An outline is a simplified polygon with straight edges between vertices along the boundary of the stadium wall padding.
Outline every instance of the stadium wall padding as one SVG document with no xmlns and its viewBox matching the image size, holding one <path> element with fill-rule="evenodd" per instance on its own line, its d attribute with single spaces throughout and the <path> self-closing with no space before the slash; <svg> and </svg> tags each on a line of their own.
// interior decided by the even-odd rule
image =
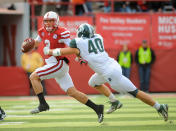
<svg viewBox="0 0 176 131">
<path fill-rule="evenodd" d="M 0 96 L 26 96 L 30 94 L 29 91 L 29 80 L 26 73 L 25 72 L 21 67 L 0 67 Z"/>
<path fill-rule="evenodd" d="M 156 61 L 152 67 L 151 75 L 150 88 L 150 92 L 176 92 L 176 84 L 175 80 L 176 76 L 176 68 L 175 70 L 176 64 L 176 50 L 154 50 L 156 54 Z M 1 79 L 0 86 L 0 96 L 25 96 L 30 94 L 29 91 L 29 84 L 27 76 L 24 70 L 20 67 L 0 67 L 0 81 Z M 69 56 L 70 61 L 70 74 L 77 89 L 87 94 L 97 94 L 98 92 L 94 89 L 88 86 L 88 81 L 89 79 L 93 73 L 93 71 L 87 66 L 80 65 L 74 61 L 74 56 Z M 59 87 L 59 86 L 54 79 L 50 79 L 52 80 L 46 80 L 46 86 L 47 94 L 50 95 L 62 95 L 66 93 Z M 139 87 L 139 78 L 137 66 L 134 62 L 132 66 L 131 78 L 130 78 L 137 87 Z M 111 57 L 116 58 L 117 54 L 120 50 L 112 49 L 107 49 L 107 51 Z M 136 50 L 132 50 L 133 56 Z"/>
</svg>

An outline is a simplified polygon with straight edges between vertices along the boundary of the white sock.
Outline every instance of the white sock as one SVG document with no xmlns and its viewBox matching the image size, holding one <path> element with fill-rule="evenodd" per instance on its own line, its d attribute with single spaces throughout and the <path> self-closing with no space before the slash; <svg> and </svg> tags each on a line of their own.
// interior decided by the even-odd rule
<svg viewBox="0 0 176 131">
<path fill-rule="evenodd" d="M 112 102 L 115 102 L 116 100 L 115 96 L 111 93 L 109 96 L 109 100 Z"/>
<path fill-rule="evenodd" d="M 153 106 L 156 110 L 159 110 L 160 109 L 160 105 L 157 101 Z"/>
</svg>

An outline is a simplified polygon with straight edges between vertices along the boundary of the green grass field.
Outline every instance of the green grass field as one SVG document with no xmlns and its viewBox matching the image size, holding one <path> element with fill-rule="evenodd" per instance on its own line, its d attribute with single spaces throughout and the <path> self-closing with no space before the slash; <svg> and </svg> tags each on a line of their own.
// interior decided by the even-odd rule
<svg viewBox="0 0 176 131">
<path fill-rule="evenodd" d="M 69 97 L 61 96 L 50 96 L 46 97 L 51 109 L 49 111 L 34 115 L 29 114 L 30 110 L 38 106 L 38 101 L 36 97 L 0 97 L 0 104 L 2 108 L 6 111 L 7 116 L 4 121 L 0 121 L 0 131 L 130 131 L 134 130 L 143 131 L 152 131 L 156 130 L 161 131 L 176 130 L 176 98 L 173 94 L 166 96 L 167 95 L 161 96 L 152 96 L 156 100 L 161 103 L 167 103 L 169 106 L 169 121 L 164 123 L 163 117 L 159 116 L 155 109 L 149 106 L 144 104 L 138 100 L 134 98 L 128 97 L 121 97 L 115 96 L 123 103 L 123 107 L 119 110 L 111 114 L 104 114 L 104 121 L 101 125 L 97 121 L 97 116 L 91 109 L 86 106 L 81 104 L 75 100 Z M 105 104 L 105 111 L 111 106 L 107 103 L 108 99 L 101 95 L 92 95 L 88 97 L 98 104 Z"/>
</svg>

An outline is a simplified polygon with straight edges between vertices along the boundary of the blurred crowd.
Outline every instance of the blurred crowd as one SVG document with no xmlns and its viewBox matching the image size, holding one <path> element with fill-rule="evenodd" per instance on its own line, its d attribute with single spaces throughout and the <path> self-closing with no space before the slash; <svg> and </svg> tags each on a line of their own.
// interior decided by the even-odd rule
<svg viewBox="0 0 176 131">
<path fill-rule="evenodd" d="M 90 12 L 92 12 L 92 2 L 90 2 L 87 0 L 28 0 L 28 1 L 31 5 L 34 4 L 35 8 L 35 12 L 36 16 L 43 15 L 45 14 L 45 12 L 51 11 L 51 10 L 58 13 L 60 16 L 69 15 L 80 15 L 80 16 Z"/>
<path fill-rule="evenodd" d="M 157 12 L 161 12 L 174 11 L 175 9 L 175 0 L 169 1 L 153 1 L 142 0 L 138 1 L 124 1 L 114 2 L 114 12 L 125 12 L 129 13 L 144 12 L 150 12 L 148 11 Z M 104 6 L 104 12 L 110 12 L 111 10 L 111 4 L 113 4 L 109 1 L 111 0 L 104 2 L 105 3 Z M 107 9 L 108 7 L 108 11 Z"/>
<path fill-rule="evenodd" d="M 114 1 L 112 4 L 112 0 L 107 0 L 101 1 L 95 0 L 97 1 L 87 0 L 28 0 L 28 2 L 35 5 L 35 13 L 38 17 L 38 15 L 43 15 L 45 11 L 46 12 L 52 9 L 52 10 L 56 12 L 60 15 L 62 16 L 65 15 L 87 15 L 91 14 L 95 12 L 107 12 L 105 13 L 112 12 L 125 12 L 129 13 L 144 12 L 175 12 L 176 8 L 176 2 L 175 0 L 165 1 L 154 1 L 156 0 L 150 1 L 145 0 L 127 1 Z"/>
<path fill-rule="evenodd" d="M 131 1 L 125 0 L 127 1 L 121 0 L 118 1 L 114 0 L 104 0 L 100 0 L 102 1 L 96 0 L 95 1 L 89 0 L 28 0 L 28 4 L 29 3 L 34 6 L 35 11 L 34 12 L 36 16 L 41 16 L 45 14 L 45 12 L 47 12 L 51 10 L 57 12 L 60 16 L 71 15 L 79 15 L 77 16 L 86 15 L 92 15 L 92 13 L 101 12 L 107 12 L 105 13 L 112 12 L 124 12 L 128 13 L 145 12 L 176 12 L 176 0 L 156 0 L 158 1 L 152 0 L 137 0 Z M 1 3 L 0 8 L 6 8 L 9 10 L 16 10 L 15 4 L 12 2 L 7 4 L 2 4 Z M 31 8 L 32 10 L 32 5 Z"/>
</svg>

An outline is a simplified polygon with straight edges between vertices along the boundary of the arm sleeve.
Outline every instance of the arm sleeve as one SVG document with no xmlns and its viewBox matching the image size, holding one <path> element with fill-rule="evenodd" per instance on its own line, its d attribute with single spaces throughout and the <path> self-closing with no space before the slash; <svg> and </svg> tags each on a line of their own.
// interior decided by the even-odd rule
<svg viewBox="0 0 176 131">
<path fill-rule="evenodd" d="M 57 42 L 61 43 L 65 43 L 68 47 L 71 41 L 71 39 L 69 38 L 65 39 L 61 39 Z"/>
<path fill-rule="evenodd" d="M 73 48 L 77 48 L 76 41 L 75 39 L 72 39 L 69 45 L 69 47 Z"/>
<path fill-rule="evenodd" d="M 71 41 L 70 36 L 70 31 L 66 30 L 68 29 L 62 28 L 61 27 L 62 32 L 60 33 L 60 37 L 61 37 L 58 41 L 58 43 L 63 43 L 67 45 L 68 47 L 70 42 Z"/>
</svg>

